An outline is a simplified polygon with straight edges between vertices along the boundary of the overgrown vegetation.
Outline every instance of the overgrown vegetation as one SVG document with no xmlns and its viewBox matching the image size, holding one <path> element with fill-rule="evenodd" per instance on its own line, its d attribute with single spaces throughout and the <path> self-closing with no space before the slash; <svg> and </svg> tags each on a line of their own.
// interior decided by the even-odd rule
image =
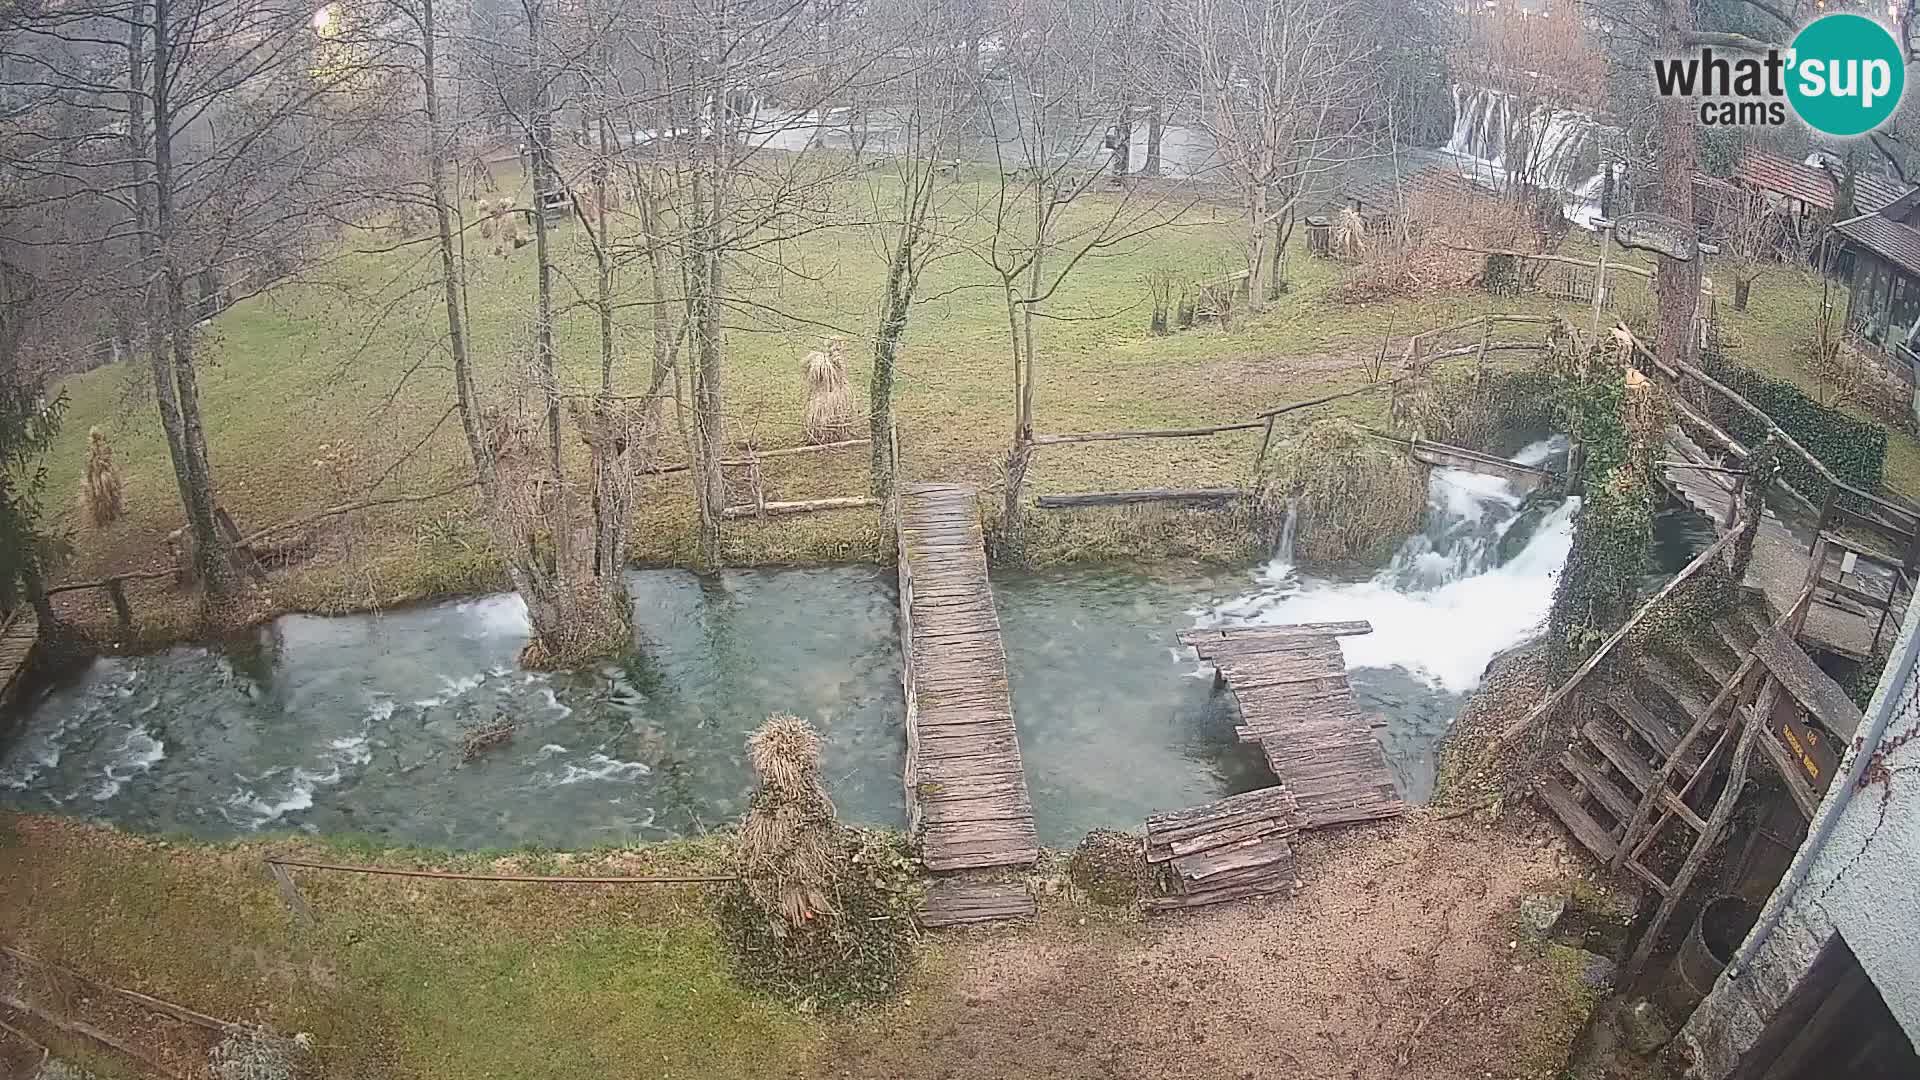
<svg viewBox="0 0 1920 1080">
<path fill-rule="evenodd" d="M 1337 416 L 1311 420 L 1273 456 L 1273 463 L 1261 481 L 1260 497 L 1269 519 L 1283 523 L 1290 509 L 1295 518 L 1295 555 L 1303 562 L 1377 561 L 1419 526 L 1426 507 L 1428 470 L 1397 447 L 1371 437 L 1363 427 Z"/>
<path fill-rule="evenodd" d="M 912 968 L 918 893 L 912 855 L 898 833 L 850 829 L 839 823 L 819 772 L 820 737 L 803 719 L 776 713 L 748 741 L 748 757 L 760 781 L 740 832 L 739 882 L 723 891 L 719 909 L 721 932 L 733 954 L 735 974 L 746 986 L 807 1007 L 838 1006 L 884 998 L 896 992 Z"/>
<path fill-rule="evenodd" d="M 1878 423 L 1857 418 L 1820 403 L 1793 383 L 1756 372 L 1731 360 L 1717 346 L 1702 352 L 1700 368 L 1764 411 L 1784 430 L 1845 482 L 1864 491 L 1876 493 L 1882 489 L 1888 445 L 1888 430 Z M 1766 439 L 1769 430 L 1756 419 L 1714 397 L 1707 401 L 1713 419 L 1745 445 L 1753 448 Z M 1817 501 L 1827 490 L 1827 482 L 1799 456 L 1788 454 L 1781 461 L 1784 480 Z"/>
</svg>

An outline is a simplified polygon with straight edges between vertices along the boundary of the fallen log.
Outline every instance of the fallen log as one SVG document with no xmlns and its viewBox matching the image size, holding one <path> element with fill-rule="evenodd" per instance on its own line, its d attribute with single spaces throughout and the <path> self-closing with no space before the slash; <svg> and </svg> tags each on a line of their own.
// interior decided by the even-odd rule
<svg viewBox="0 0 1920 1080">
<path fill-rule="evenodd" d="M 1249 492 L 1236 488 L 1196 488 L 1192 489 L 1147 489 L 1088 492 L 1037 496 L 1036 507 L 1043 509 L 1062 509 L 1092 506 L 1156 503 L 1180 503 L 1193 504 L 1220 503 L 1250 497 Z"/>
<path fill-rule="evenodd" d="M 870 497 L 832 497 L 819 499 L 732 506 L 723 508 L 719 515 L 724 519 L 733 520 L 793 514 L 835 509 L 876 508 L 882 505 L 881 500 Z"/>
</svg>

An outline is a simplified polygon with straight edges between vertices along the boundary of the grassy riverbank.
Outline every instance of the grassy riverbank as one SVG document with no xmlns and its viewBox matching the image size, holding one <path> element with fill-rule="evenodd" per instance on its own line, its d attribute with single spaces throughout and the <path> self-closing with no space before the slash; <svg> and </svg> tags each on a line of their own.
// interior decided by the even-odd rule
<svg viewBox="0 0 1920 1080">
<path fill-rule="evenodd" d="M 734 983 L 705 898 L 695 886 L 593 887 L 450 882 L 294 871 L 314 921 L 291 914 L 259 860 L 265 855 L 554 874 L 711 872 L 719 863 L 725 839 L 566 855 L 458 856 L 296 840 L 215 845 L 149 840 L 82 823 L 0 814 L 0 942 L 118 987 L 141 991 L 216 1016 L 313 1036 L 315 1080 L 602 1080 L 607 1077 L 1018 1080 L 1029 1077 L 1177 1080 L 1265 1075 L 1281 1060 L 1299 1077 L 1373 1075 L 1383 1060 L 1431 1080 L 1554 1076 L 1594 994 L 1551 944 L 1509 946 L 1520 896 L 1565 887 L 1571 857 L 1552 829 L 1522 812 L 1496 824 L 1415 819 L 1395 825 L 1301 836 L 1302 892 L 1293 898 L 1151 922 L 1089 906 L 1049 873 L 1036 876 L 1042 911 L 1035 923 L 925 938 L 911 990 L 884 1007 L 826 1016 L 747 995 Z M 141 1013 L 96 1009 L 98 994 L 53 996 L 35 975 L 19 991 L 172 1061 L 189 1058 L 196 1032 Z M 79 1043 L 29 1023 L 30 1034 L 71 1055 Z M 111 1066 L 99 1047 L 75 1057 Z"/>
<path fill-rule="evenodd" d="M 222 501 L 246 529 L 289 520 L 362 495 L 436 491 L 467 475 L 443 354 L 430 248 L 411 244 L 382 254 L 346 254 L 301 282 L 240 303 L 211 325 L 201 381 L 210 447 Z M 1471 291 L 1351 306 L 1330 296 L 1347 269 L 1294 251 L 1288 274 L 1293 289 L 1259 317 L 1164 338 L 1148 336 L 1144 273 L 1161 268 L 1198 279 L 1236 266 L 1240 241 L 1233 214 L 1204 204 L 1190 207 L 1171 226 L 1087 259 L 1050 302 L 1040 333 L 1036 412 L 1042 432 L 1214 424 L 1365 382 L 1365 362 L 1390 339 L 1493 311 L 1576 311 L 1538 296 L 1495 298 Z M 907 338 L 897 397 L 906 476 L 996 485 L 1010 425 L 1005 310 L 970 242 L 986 237 L 986 221 L 959 221 L 954 245 L 930 270 Z M 63 510 L 77 547 L 64 581 L 166 564 L 164 537 L 182 520 L 164 447 L 136 365 L 95 370 L 64 383 L 71 409 L 47 464 L 52 504 Z M 854 388 L 864 389 L 869 360 L 857 342 L 871 328 L 884 265 L 865 228 L 819 230 L 784 246 L 779 261 L 797 272 L 766 275 L 760 310 L 735 310 L 730 331 L 727 386 L 732 437 L 767 448 L 798 443 L 804 387 L 798 359 L 829 333 L 853 340 Z M 310 530 L 296 562 L 275 576 L 264 610 L 342 611 L 504 585 L 466 496 L 375 508 Z M 1260 433 L 1243 432 L 1211 438 L 1048 447 L 1029 474 L 1032 491 L 1244 483 Z M 1039 561 L 1176 554 L 1242 560 L 1244 548 L 1152 513 L 1039 518 L 1031 551 Z M 728 558 L 740 564 L 888 559 L 886 532 L 873 512 L 844 511 L 738 524 L 729 531 Z M 476 254 L 471 285 L 477 357 L 486 382 L 501 385 L 525 346 L 534 261 L 531 246 L 501 257 Z M 1748 363 L 1794 377 L 1794 349 L 1820 303 L 1819 281 L 1782 272 L 1762 281 L 1751 313 L 1725 313 Z M 639 508 L 632 554 L 641 563 L 687 564 L 694 545 L 692 501 L 682 473 L 653 484 Z M 577 304 L 589 257 L 575 228 L 562 227 L 560 349 L 563 378 L 585 386 L 595 378 L 598 346 L 593 313 Z M 765 476 L 770 499 L 864 493 L 868 455 L 861 447 L 843 454 L 769 462 Z M 74 506 L 90 427 L 109 435 L 126 480 L 127 517 L 102 531 L 86 527 Z M 132 588 L 143 637 L 161 641 L 186 631 L 192 606 L 161 581 Z M 620 369 L 630 385 L 648 366 L 646 295 L 637 273 L 624 280 Z M 1897 434 L 1887 473 L 1894 489 L 1920 496 L 1920 444 Z M 70 612 L 105 627 L 103 597 L 70 597 Z M 1355 417 L 1378 418 L 1385 402 L 1362 398 L 1336 407 Z M 848 215 L 871 196 L 863 185 L 841 191 Z M 1099 193 L 1073 213 L 1105 213 L 1112 195 Z M 951 195 L 956 209 L 980 193 L 964 180 Z"/>
</svg>

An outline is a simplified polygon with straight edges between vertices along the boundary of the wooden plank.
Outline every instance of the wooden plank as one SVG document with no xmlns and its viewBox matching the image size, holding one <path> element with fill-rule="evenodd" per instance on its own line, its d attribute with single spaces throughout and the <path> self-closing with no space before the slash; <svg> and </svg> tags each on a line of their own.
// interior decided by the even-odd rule
<svg viewBox="0 0 1920 1080">
<path fill-rule="evenodd" d="M 1555 780 L 1547 779 L 1540 783 L 1538 790 L 1548 808 L 1564 823 L 1575 838 L 1603 862 L 1610 862 L 1617 852 L 1617 845 L 1611 836 L 1581 808 L 1574 796 Z"/>
<path fill-rule="evenodd" d="M 1249 493 L 1239 488 L 1201 488 L 1185 489 L 1157 488 L 1038 495 L 1034 505 L 1041 509 L 1069 509 L 1082 507 L 1163 503 L 1190 505 L 1210 505 L 1230 502 L 1250 497 Z"/>
<path fill-rule="evenodd" d="M 1642 793 L 1652 791 L 1655 780 L 1652 768 L 1644 759 L 1630 750 L 1617 734 L 1607 729 L 1598 720 L 1589 720 L 1581 729 L 1580 733 L 1591 744 Z"/>
<path fill-rule="evenodd" d="M 975 882 L 962 879 L 939 879 L 931 884 L 919 914 L 921 924 L 931 929 L 1009 919 L 1032 917 L 1036 909 L 1033 897 L 1023 885 L 1017 883 Z"/>
<path fill-rule="evenodd" d="M 1754 653 L 1790 696 L 1832 733 L 1847 741 L 1855 738 L 1862 715 L 1849 696 L 1796 645 L 1781 630 L 1770 628 L 1755 644 Z"/>
<path fill-rule="evenodd" d="M 1623 685 L 1611 690 L 1604 701 L 1610 710 L 1643 738 L 1661 760 L 1671 756 L 1682 734 L 1665 721 L 1655 716 Z"/>
<path fill-rule="evenodd" d="M 1264 836 L 1239 841 L 1175 859 L 1172 866 L 1183 882 L 1196 883 L 1220 875 L 1252 868 L 1268 868 L 1280 863 L 1292 864 L 1293 850 L 1284 837 Z"/>
<path fill-rule="evenodd" d="M 1561 760 L 1563 765 L 1585 791 L 1595 799 L 1607 813 L 1623 826 L 1632 819 L 1637 803 L 1621 791 L 1582 755 L 1571 749 L 1563 752 Z"/>
</svg>

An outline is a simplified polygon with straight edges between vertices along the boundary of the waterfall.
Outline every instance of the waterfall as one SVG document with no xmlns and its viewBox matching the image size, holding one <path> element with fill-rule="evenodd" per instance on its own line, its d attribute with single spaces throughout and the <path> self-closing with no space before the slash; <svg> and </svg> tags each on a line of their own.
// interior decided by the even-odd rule
<svg viewBox="0 0 1920 1080">
<path fill-rule="evenodd" d="M 1386 567 L 1363 582 L 1334 582 L 1298 577 L 1291 563 L 1277 557 L 1260 575 L 1260 588 L 1201 615 L 1200 625 L 1248 625 L 1364 619 L 1372 623 L 1373 633 L 1341 639 L 1348 668 L 1399 668 L 1438 689 L 1458 694 L 1475 688 L 1491 659 L 1537 634 L 1550 607 L 1556 577 L 1570 549 L 1576 499 L 1569 499 L 1534 522 L 1520 513 L 1524 497 L 1507 481 L 1461 470 L 1434 469 L 1430 478 L 1426 526 L 1406 540 Z M 1566 447 L 1562 438 L 1531 445 L 1515 460 L 1535 464 Z M 1519 551 L 1502 560 L 1503 539 L 1524 521 L 1534 528 Z"/>
<path fill-rule="evenodd" d="M 1286 505 L 1286 512 L 1283 525 L 1273 558 L 1273 564 L 1282 566 L 1291 567 L 1294 562 L 1295 535 L 1297 518 L 1297 497 L 1288 497 Z"/>
<path fill-rule="evenodd" d="M 1587 226 L 1596 214 L 1603 175 L 1596 170 L 1589 175 L 1587 162 L 1592 159 L 1600 128 L 1592 116 L 1584 110 L 1554 106 L 1544 102 L 1533 107 L 1522 121 L 1515 122 L 1513 96 L 1503 90 L 1455 85 L 1451 88 L 1455 104 L 1453 129 L 1443 150 L 1457 160 L 1470 180 L 1498 189 L 1515 179 L 1566 195 L 1566 215 L 1575 222 Z M 1524 176 L 1516 178 L 1509 173 L 1507 137 L 1510 132 L 1521 136 L 1532 150 L 1527 156 Z"/>
</svg>

